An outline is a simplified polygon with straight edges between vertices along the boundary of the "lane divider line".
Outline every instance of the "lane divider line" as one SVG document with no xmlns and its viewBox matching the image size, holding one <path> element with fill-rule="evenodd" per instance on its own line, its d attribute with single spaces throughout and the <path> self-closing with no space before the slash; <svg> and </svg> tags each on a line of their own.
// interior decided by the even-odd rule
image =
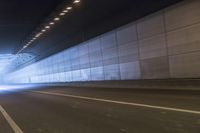
<svg viewBox="0 0 200 133">
<path fill-rule="evenodd" d="M 165 110 L 178 112 L 187 113 L 200 115 L 200 111 L 190 110 L 178 108 L 174 108 L 168 107 L 159 106 L 144 104 L 137 103 L 127 102 L 119 101 L 104 99 L 94 98 L 82 96 L 73 95 L 67 94 L 55 93 L 51 92 L 39 91 L 29 91 L 31 92 L 43 94 L 50 95 L 60 96 L 67 97 L 82 99 L 89 100 L 97 101 L 102 102 L 112 103 L 125 105 L 134 106 L 148 108 L 156 109 Z"/>
<path fill-rule="evenodd" d="M 15 133 L 23 133 L 23 132 L 19 127 L 9 115 L 1 105 L 0 106 L 0 111 L 8 123 L 11 127 Z"/>
</svg>

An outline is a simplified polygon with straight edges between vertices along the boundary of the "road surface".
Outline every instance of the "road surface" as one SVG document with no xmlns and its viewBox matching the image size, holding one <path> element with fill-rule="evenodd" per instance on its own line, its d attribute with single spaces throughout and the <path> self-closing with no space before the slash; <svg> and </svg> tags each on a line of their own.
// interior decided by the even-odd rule
<svg viewBox="0 0 200 133">
<path fill-rule="evenodd" d="M 67 87 L 43 87 L 40 88 L 15 92 L 0 93 L 0 133 L 200 133 L 200 93 L 197 91 L 183 91 L 151 90 L 121 89 L 99 88 L 89 88 Z"/>
</svg>

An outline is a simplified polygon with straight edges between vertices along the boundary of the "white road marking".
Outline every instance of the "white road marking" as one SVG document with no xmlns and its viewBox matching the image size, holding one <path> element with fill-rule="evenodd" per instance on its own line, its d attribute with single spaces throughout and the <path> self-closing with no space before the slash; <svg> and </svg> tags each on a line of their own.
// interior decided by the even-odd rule
<svg viewBox="0 0 200 133">
<path fill-rule="evenodd" d="M 11 127 L 15 133 L 23 133 L 23 132 L 19 127 L 9 115 L 0 104 L 0 111 Z"/>
<path fill-rule="evenodd" d="M 185 113 L 197 114 L 200 115 L 200 111 L 190 110 L 178 108 L 174 108 L 168 107 L 158 106 L 145 104 L 135 103 L 127 102 L 119 101 L 104 99 L 94 98 L 82 96 L 73 95 L 67 94 L 55 93 L 51 92 L 39 91 L 30 91 L 32 92 L 44 94 L 51 95 L 62 96 L 66 97 L 70 97 L 74 98 L 83 99 L 97 101 L 103 102 L 114 103 L 118 104 L 127 105 L 141 107 L 148 108 L 157 109 L 164 110 L 173 111 Z"/>
</svg>

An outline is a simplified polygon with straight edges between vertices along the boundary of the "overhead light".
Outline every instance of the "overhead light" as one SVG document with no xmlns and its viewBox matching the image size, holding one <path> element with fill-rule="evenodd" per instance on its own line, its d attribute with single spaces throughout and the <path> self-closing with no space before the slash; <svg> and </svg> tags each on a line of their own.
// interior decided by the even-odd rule
<svg viewBox="0 0 200 133">
<path fill-rule="evenodd" d="M 63 16 L 67 13 L 62 12 L 61 14 L 60 12 L 60 16 Z"/>
<path fill-rule="evenodd" d="M 57 17 L 53 19 L 55 20 L 56 21 L 57 21 L 61 19 Z"/>
<path fill-rule="evenodd" d="M 70 10 L 73 8 L 70 6 L 69 6 L 65 9 Z"/>
<path fill-rule="evenodd" d="M 65 13 L 66 13 L 69 11 L 67 10 L 62 11 Z"/>
<path fill-rule="evenodd" d="M 52 25 L 56 24 L 53 22 L 48 23 L 51 25 Z"/>
<path fill-rule="evenodd" d="M 72 3 L 79 3 L 80 1 L 81 0 L 76 0 Z"/>
<path fill-rule="evenodd" d="M 42 33 L 38 33 L 35 37 L 37 37 L 41 36 Z"/>
<path fill-rule="evenodd" d="M 29 42 L 27 42 L 25 46 L 23 46 L 21 50 L 17 52 L 19 53 L 24 50 L 24 49 L 30 45 L 45 32 L 52 27 L 53 27 L 52 25 L 56 24 L 56 21 L 59 21 L 62 17 L 62 16 L 66 15 L 69 11 L 73 9 L 73 6 L 76 6 L 73 4 L 79 3 L 82 1 L 80 0 L 73 0 L 73 3 L 72 3 L 68 5 L 67 4 L 63 11 L 62 11 L 58 14 L 59 15 L 54 17 L 56 18 L 52 18 L 54 19 L 48 23 L 43 29 L 39 29 L 41 30 L 40 33 L 36 34 L 33 37 Z"/>
<path fill-rule="evenodd" d="M 47 29 L 48 29 L 51 27 L 49 26 L 44 27 Z"/>
</svg>

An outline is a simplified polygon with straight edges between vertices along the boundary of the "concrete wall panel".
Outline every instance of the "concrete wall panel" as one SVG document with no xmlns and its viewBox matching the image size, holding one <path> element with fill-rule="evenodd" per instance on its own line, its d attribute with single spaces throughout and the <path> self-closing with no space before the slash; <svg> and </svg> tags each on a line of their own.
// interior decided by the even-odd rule
<svg viewBox="0 0 200 133">
<path fill-rule="evenodd" d="M 138 49 L 138 45 L 137 41 L 133 41 L 135 42 L 131 42 L 123 45 L 120 45 L 118 48 L 119 54 L 118 52 L 119 56 L 119 61 L 120 63 L 124 63 L 138 61 L 139 59 Z"/>
<path fill-rule="evenodd" d="M 157 35 L 150 38 L 145 39 L 141 40 L 140 40 L 139 44 L 140 48 L 140 58 L 143 59 L 153 58 L 154 57 L 167 56 L 167 51 L 166 44 L 165 35 L 163 34 L 159 35 Z"/>
<path fill-rule="evenodd" d="M 110 32 L 106 34 L 101 36 L 101 46 L 102 50 L 109 48 L 116 47 L 117 46 L 116 37 L 116 33 L 114 32 Z"/>
<path fill-rule="evenodd" d="M 117 37 L 118 45 L 121 45 L 129 43 L 137 40 L 137 38 L 136 25 L 132 23 L 131 24 L 124 26 L 118 29 L 117 30 Z"/>
<path fill-rule="evenodd" d="M 91 72 L 90 68 L 88 69 L 82 69 L 80 70 L 81 76 L 81 81 L 90 81 L 91 79 Z"/>
<path fill-rule="evenodd" d="M 198 25 L 191 26 L 174 31 L 167 33 L 168 46 L 169 54 L 172 55 L 177 54 L 181 54 L 189 52 L 199 51 L 200 49 L 200 24 L 196 24 Z"/>
<path fill-rule="evenodd" d="M 165 57 L 159 57 L 148 59 L 146 59 L 141 61 L 142 77 L 144 79 L 158 79 L 169 78 L 169 70 L 168 59 L 165 55 Z"/>
<path fill-rule="evenodd" d="M 164 31 L 164 26 L 163 15 L 161 13 L 158 13 L 151 15 L 144 18 L 138 21 L 137 27 L 138 31 L 138 37 L 139 39 L 143 39 L 149 37 L 159 34 L 163 33 Z"/>
<path fill-rule="evenodd" d="M 140 66 L 139 61 L 134 62 L 124 63 L 120 64 L 120 70 L 121 80 L 140 79 L 141 77 Z"/>
<path fill-rule="evenodd" d="M 195 78 L 195 77 L 199 78 L 200 76 L 200 52 L 194 52 L 192 53 L 184 54 L 172 56 L 169 57 L 170 64 L 171 76 L 173 78 Z"/>
<path fill-rule="evenodd" d="M 168 8 L 165 10 L 166 30 L 169 31 L 183 27 L 190 25 L 192 25 L 200 22 L 200 1 L 198 0 L 187 0 L 183 2 L 169 8 Z"/>
<path fill-rule="evenodd" d="M 96 80 L 98 81 L 99 79 L 100 81 L 103 80 L 104 80 L 104 76 L 103 67 L 94 67 L 96 68 L 91 68 L 91 80 L 97 81 Z"/>
<path fill-rule="evenodd" d="M 113 65 L 110 65 L 104 66 L 104 72 L 105 80 L 120 80 L 120 76 L 119 65 L 117 64 Z"/>
</svg>

